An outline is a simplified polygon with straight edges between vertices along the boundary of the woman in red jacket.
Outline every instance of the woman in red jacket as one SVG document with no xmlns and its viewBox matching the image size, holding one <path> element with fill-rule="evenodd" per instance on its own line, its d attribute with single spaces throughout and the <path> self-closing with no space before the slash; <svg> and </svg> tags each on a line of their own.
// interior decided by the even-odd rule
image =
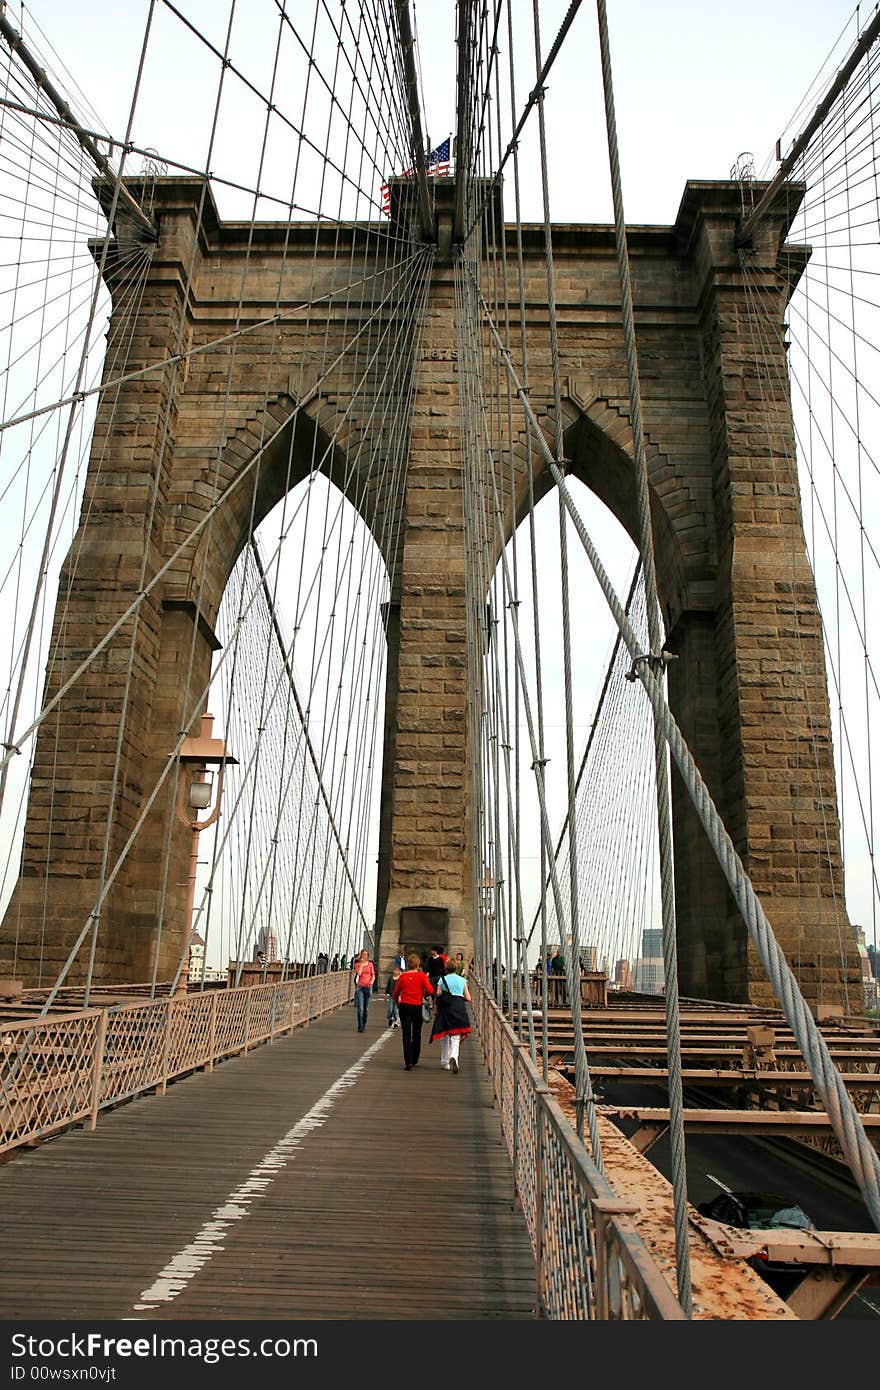
<svg viewBox="0 0 880 1390">
<path fill-rule="evenodd" d="M 405 1069 L 410 1070 L 419 1063 L 423 1021 L 422 1008 L 423 1000 L 434 993 L 433 987 L 426 973 L 421 969 L 419 956 L 414 953 L 407 957 L 407 968 L 400 976 L 393 987 L 393 997 L 399 1008 Z"/>
</svg>

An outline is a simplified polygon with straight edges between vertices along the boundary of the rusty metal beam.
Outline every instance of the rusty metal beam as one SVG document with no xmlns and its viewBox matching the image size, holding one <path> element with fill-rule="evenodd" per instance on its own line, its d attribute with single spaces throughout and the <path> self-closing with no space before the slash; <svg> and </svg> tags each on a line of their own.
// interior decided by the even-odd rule
<svg viewBox="0 0 880 1390">
<path fill-rule="evenodd" d="M 642 1045 L 638 1040 L 622 1040 L 615 1046 L 607 1042 L 597 1045 L 589 1038 L 588 1049 L 590 1059 L 636 1057 L 648 1060 L 667 1057 L 668 1050 L 665 1044 Z M 744 1044 L 734 1042 L 727 1046 L 682 1046 L 681 1053 L 683 1058 L 692 1060 L 717 1058 L 724 1066 L 733 1060 L 742 1065 Z M 880 1066 L 880 1049 L 859 1049 L 848 1047 L 829 1046 L 829 1052 L 836 1061 L 868 1062 Z M 803 1060 L 801 1052 L 795 1047 L 777 1047 L 773 1049 L 777 1059 Z M 551 1038 L 551 1047 L 560 1052 L 567 1049 Z"/>
<path fill-rule="evenodd" d="M 835 1318 L 870 1277 L 869 1272 L 863 1269 L 847 1267 L 835 1268 L 817 1267 L 810 1270 L 795 1290 L 788 1297 L 787 1302 L 799 1318 L 811 1320 L 829 1320 Z"/>
<path fill-rule="evenodd" d="M 721 1133 L 739 1136 L 770 1135 L 794 1138 L 833 1136 L 833 1130 L 828 1115 L 819 1111 L 782 1111 L 684 1109 L 685 1128 L 692 1133 Z M 669 1109 L 654 1107 L 602 1106 L 602 1113 L 616 1120 L 633 1119 L 639 1121 L 640 1129 L 630 1140 L 643 1153 L 669 1124 Z M 873 1143 L 880 1144 L 880 1114 L 862 1115 L 862 1121 Z M 643 1133 L 647 1142 L 643 1143 L 637 1137 Z"/>
<path fill-rule="evenodd" d="M 836 1267 L 847 1266 L 867 1271 L 880 1270 L 880 1233 L 821 1231 L 782 1228 L 776 1229 L 741 1229 L 695 1214 L 691 1222 L 718 1250 L 745 1259 L 757 1257 L 776 1263 L 788 1263 Z"/>
<path fill-rule="evenodd" d="M 758 1071 L 741 1068 L 725 1069 L 685 1069 L 682 1074 L 684 1084 L 694 1086 L 729 1086 L 736 1085 L 814 1088 L 814 1080 L 808 1071 Z M 646 1067 L 604 1066 L 591 1066 L 591 1075 L 595 1081 L 604 1080 L 666 1085 L 668 1070 L 664 1067 Z M 880 1072 L 841 1073 L 841 1079 L 848 1088 L 880 1090 Z"/>
</svg>

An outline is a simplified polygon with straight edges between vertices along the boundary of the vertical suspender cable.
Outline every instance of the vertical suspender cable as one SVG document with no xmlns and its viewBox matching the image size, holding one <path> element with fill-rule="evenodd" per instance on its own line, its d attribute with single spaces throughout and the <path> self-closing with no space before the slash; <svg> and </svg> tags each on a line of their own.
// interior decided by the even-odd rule
<svg viewBox="0 0 880 1390">
<path fill-rule="evenodd" d="M 689 1255 L 686 1168 L 681 1071 L 676 932 L 669 796 L 669 776 L 667 746 L 655 720 L 656 789 L 660 837 L 662 923 L 669 1082 L 669 1098 L 676 1241 L 676 1263 L 679 1300 L 689 1316 L 693 1315 Z M 609 41 L 605 0 L 597 0 L 602 70 L 614 207 L 615 225 L 633 439 L 636 458 L 636 475 L 641 553 L 646 587 L 650 654 L 649 661 L 658 663 L 658 678 L 662 677 L 662 636 L 660 630 L 649 495 L 635 329 L 619 163 Z"/>
<path fill-rule="evenodd" d="M 538 112 L 543 211 L 543 223 L 552 375 L 556 457 L 560 467 L 564 468 L 560 378 L 553 253 L 550 219 L 546 135 L 543 88 L 538 88 Z M 570 585 L 567 538 L 568 520 L 560 497 L 558 512 L 560 549 L 567 786 L 567 814 L 570 824 L 575 824 L 575 771 L 570 623 Z M 559 948 L 565 962 L 573 1028 L 576 1036 L 582 1033 L 580 975 L 581 964 L 577 841 L 572 835 L 569 846 L 569 874 L 570 950 L 565 936 L 565 921 L 559 918 Z M 576 1077 L 576 1116 L 578 1137 L 583 1141 L 584 1125 L 584 1107 L 591 1109 L 595 1103 L 588 1068 L 584 1068 Z M 537 79 L 541 79 L 541 54 L 538 3 L 533 0 L 533 22 Z M 591 1132 L 598 1128 L 591 1122 Z"/>
</svg>

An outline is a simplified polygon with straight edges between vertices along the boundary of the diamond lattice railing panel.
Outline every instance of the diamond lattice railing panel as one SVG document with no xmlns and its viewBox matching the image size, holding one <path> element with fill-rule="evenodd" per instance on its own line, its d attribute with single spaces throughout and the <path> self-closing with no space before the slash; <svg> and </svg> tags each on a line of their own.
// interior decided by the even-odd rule
<svg viewBox="0 0 880 1390">
<path fill-rule="evenodd" d="M 535 1125 L 535 1099 L 527 1076 L 520 1084 L 516 1114 L 517 1132 L 516 1165 L 516 1182 L 526 1226 L 534 1248 L 535 1240 L 537 1205 L 537 1151 Z"/>
<path fill-rule="evenodd" d="M 168 1075 L 176 1075 L 203 1065 L 210 1057 L 211 1016 L 213 1007 L 212 995 L 201 993 L 188 996 L 182 996 L 169 1001 L 169 1034 Z"/>
<path fill-rule="evenodd" d="M 544 1124 L 544 1158 L 545 1194 L 543 1207 L 544 1243 L 548 1266 L 554 1273 L 545 1283 L 549 1295 L 545 1312 L 549 1318 L 572 1320 L 588 1318 L 595 1307 L 594 1265 L 592 1247 L 591 1212 L 573 1170 L 569 1154 L 551 1124 Z"/>
<path fill-rule="evenodd" d="M 103 1106 L 157 1084 L 162 1080 L 165 1061 L 165 1032 L 167 1001 L 162 1000 L 108 1012 L 100 1097 L 100 1102 Z"/>
<path fill-rule="evenodd" d="M 507 1145 L 509 1155 L 512 1157 L 513 1151 L 514 1129 L 516 1122 L 514 1103 L 513 1065 L 515 1058 L 515 1054 L 512 1049 L 503 1046 L 501 1057 L 501 1076 L 499 1089 L 501 1098 L 502 1129 Z"/>
<path fill-rule="evenodd" d="M 272 1030 L 273 998 L 276 987 L 269 985 L 254 986 L 250 991 L 251 999 L 248 1015 L 247 1040 L 249 1045 L 253 1045 L 269 1037 Z"/>
<path fill-rule="evenodd" d="M 99 1013 L 91 1012 L 64 1018 L 54 1018 L 4 1026 L 0 1035 L 0 1149 L 9 1148 L 25 1139 L 60 1127 L 88 1113 L 91 1108 L 95 1069 L 95 1051 Z"/>
<path fill-rule="evenodd" d="M 292 1028 L 294 1021 L 294 1010 L 296 994 L 296 987 L 294 982 L 286 982 L 276 988 L 276 1000 L 273 1027 L 273 1032 L 277 1034 L 284 1032 Z"/>
<path fill-rule="evenodd" d="M 217 1013 L 215 1029 L 215 1056 L 220 1057 L 240 1050 L 244 1047 L 246 1038 L 246 1025 L 248 1006 L 247 996 L 251 991 L 245 987 L 224 992 L 218 998 Z"/>
</svg>

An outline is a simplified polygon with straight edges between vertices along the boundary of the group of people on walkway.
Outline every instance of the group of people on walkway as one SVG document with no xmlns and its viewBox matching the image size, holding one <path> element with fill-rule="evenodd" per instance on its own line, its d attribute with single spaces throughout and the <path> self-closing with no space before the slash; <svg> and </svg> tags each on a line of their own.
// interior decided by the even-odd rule
<svg viewBox="0 0 880 1390">
<path fill-rule="evenodd" d="M 453 959 L 438 949 L 433 949 L 425 966 L 417 953 L 395 958 L 385 989 L 388 1027 L 401 1029 L 404 1068 L 411 1071 L 420 1061 L 423 1025 L 431 1023 L 430 1041 L 440 1040 L 440 1064 L 442 1069 L 458 1073 L 460 1041 L 471 1032 L 467 1005 L 471 1000 L 466 978 L 464 958 L 461 952 Z M 355 996 L 358 1032 L 363 1032 L 366 1026 L 369 1002 L 376 980 L 375 968 L 365 949 L 354 964 Z"/>
</svg>

